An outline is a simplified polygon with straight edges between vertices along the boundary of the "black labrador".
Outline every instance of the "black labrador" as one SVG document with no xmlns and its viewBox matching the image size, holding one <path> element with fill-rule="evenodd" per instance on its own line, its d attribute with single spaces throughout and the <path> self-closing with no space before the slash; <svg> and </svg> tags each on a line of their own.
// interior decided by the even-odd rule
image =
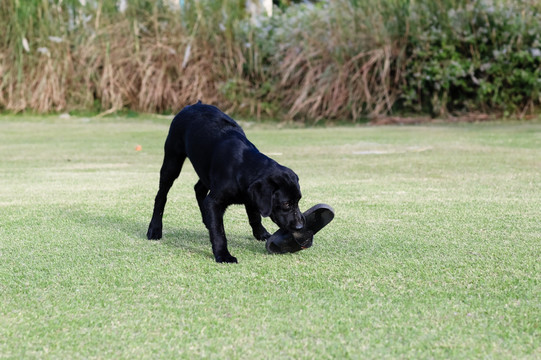
<svg viewBox="0 0 541 360">
<path fill-rule="evenodd" d="M 301 195 L 297 174 L 261 153 L 246 137 L 241 127 L 231 118 L 214 106 L 199 103 L 187 106 L 173 118 L 164 148 L 165 154 L 160 173 L 159 190 L 155 199 L 154 210 L 147 234 L 148 239 L 160 239 L 162 235 L 162 219 L 168 191 L 179 174 L 186 157 L 189 158 L 199 178 L 194 188 L 203 221 L 209 232 L 214 257 L 217 262 L 237 263 L 237 259 L 229 253 L 223 223 L 223 218 L 226 208 L 232 204 L 244 204 L 254 237 L 259 240 L 266 240 L 270 235 L 261 223 L 261 216 L 268 217 L 282 229 L 299 230 L 303 228 L 305 220 L 298 206 Z"/>
</svg>

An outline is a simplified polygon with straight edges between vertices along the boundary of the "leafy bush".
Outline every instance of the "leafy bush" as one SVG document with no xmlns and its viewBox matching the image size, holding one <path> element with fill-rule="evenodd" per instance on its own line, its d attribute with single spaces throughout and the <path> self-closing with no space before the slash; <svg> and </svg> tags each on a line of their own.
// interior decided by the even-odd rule
<svg viewBox="0 0 541 360">
<path fill-rule="evenodd" d="M 409 37 L 407 48 L 408 63 L 404 76 L 402 90 L 401 105 L 416 111 L 428 111 L 435 115 L 439 115 L 455 111 L 490 111 L 499 110 L 516 112 L 525 110 L 539 104 L 541 99 L 541 14 L 539 5 L 529 4 L 525 2 L 480 0 L 469 2 L 459 2 L 437 9 L 429 8 L 428 3 L 418 3 L 412 7 L 411 23 L 416 32 Z"/>
</svg>

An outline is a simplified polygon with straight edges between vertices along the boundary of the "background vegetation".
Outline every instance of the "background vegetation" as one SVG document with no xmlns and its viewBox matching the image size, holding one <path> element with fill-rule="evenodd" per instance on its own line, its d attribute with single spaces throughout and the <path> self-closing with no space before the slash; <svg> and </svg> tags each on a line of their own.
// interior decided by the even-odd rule
<svg viewBox="0 0 541 360">
<path fill-rule="evenodd" d="M 173 112 L 198 99 L 218 104 L 226 110 L 253 116 L 285 116 L 297 120 L 346 119 L 350 121 L 392 113 L 419 112 L 436 116 L 466 112 L 531 113 L 541 104 L 541 0 L 338 0 L 299 4 L 283 1 L 272 18 L 253 19 L 245 13 L 243 0 L 187 1 L 182 11 L 174 11 L 164 1 L 128 0 L 126 11 L 120 12 L 116 1 L 55 0 L 33 1 L 5 0 L 0 3 L 0 26 L 4 33 L 0 40 L 0 109 L 11 111 L 33 110 L 39 112 L 86 110 L 102 112 L 128 109 L 147 112 Z"/>
</svg>

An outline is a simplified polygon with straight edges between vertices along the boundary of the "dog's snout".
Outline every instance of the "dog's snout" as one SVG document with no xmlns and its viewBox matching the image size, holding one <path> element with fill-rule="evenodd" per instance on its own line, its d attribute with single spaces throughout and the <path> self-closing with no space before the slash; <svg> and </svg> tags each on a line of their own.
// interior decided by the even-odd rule
<svg viewBox="0 0 541 360">
<path fill-rule="evenodd" d="M 294 227 L 293 225 L 293 229 L 297 231 L 303 229 L 305 224 L 305 219 L 303 215 L 299 212 L 296 217 Z"/>
</svg>

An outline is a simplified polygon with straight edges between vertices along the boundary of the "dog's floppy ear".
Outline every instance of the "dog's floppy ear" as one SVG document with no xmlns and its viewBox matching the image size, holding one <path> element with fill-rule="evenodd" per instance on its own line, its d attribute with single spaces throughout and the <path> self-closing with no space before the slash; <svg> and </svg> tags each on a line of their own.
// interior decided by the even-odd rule
<svg viewBox="0 0 541 360">
<path fill-rule="evenodd" d="M 251 184 L 248 189 L 248 193 L 252 202 L 258 207 L 260 213 L 263 217 L 267 217 L 271 214 L 272 208 L 273 191 L 273 187 L 268 179 L 260 179 Z"/>
</svg>

